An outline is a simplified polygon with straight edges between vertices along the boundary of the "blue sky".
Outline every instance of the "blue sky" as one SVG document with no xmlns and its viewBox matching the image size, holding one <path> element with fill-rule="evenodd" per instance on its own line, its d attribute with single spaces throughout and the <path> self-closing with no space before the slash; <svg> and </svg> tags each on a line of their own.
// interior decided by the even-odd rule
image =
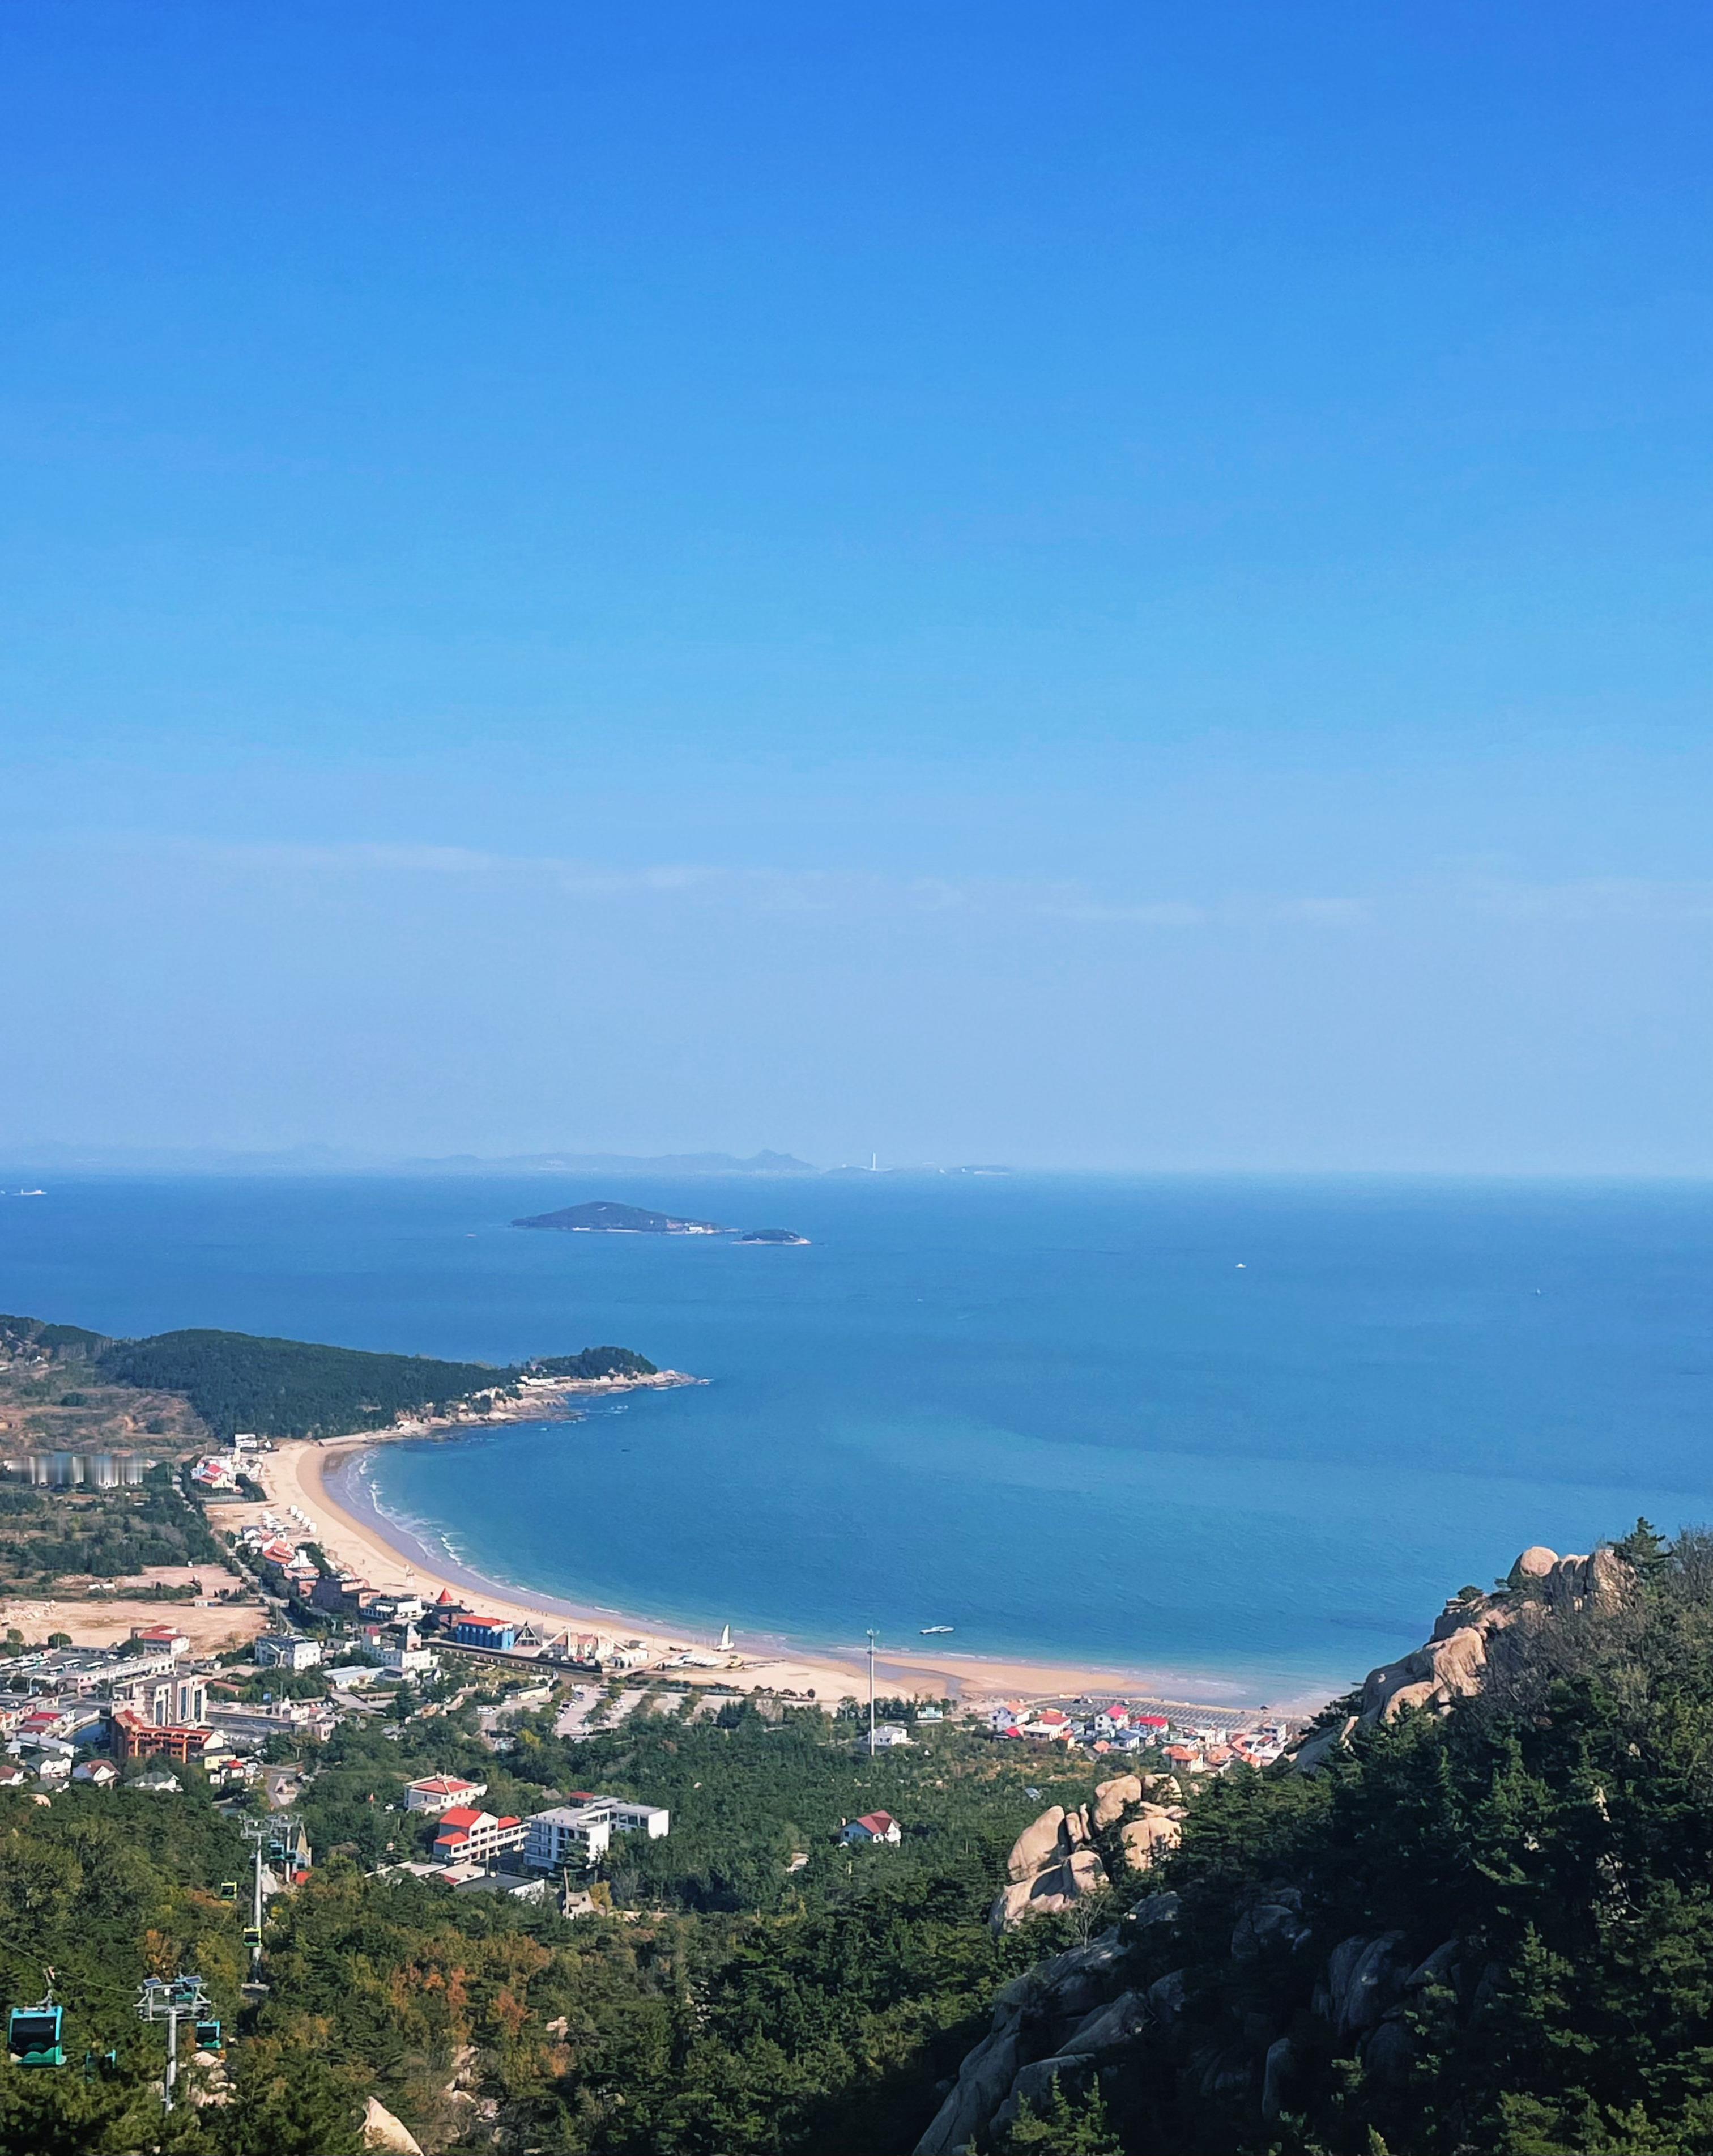
<svg viewBox="0 0 1713 2156">
<path fill-rule="evenodd" d="M 38 1141 L 418 1152 L 783 1146 L 813 1158 L 1002 1159 L 1071 1165 L 1709 1172 L 1712 369 L 1711 23 L 1691 7 L 867 6 L 208 5 L 79 4 L 0 13 L 0 900 L 11 927 L 0 1152 Z"/>
</svg>

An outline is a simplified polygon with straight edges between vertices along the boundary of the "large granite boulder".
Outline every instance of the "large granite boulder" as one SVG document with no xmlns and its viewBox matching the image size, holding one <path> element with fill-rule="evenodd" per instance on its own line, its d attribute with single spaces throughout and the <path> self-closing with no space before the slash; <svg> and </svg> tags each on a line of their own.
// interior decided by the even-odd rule
<svg viewBox="0 0 1713 2156">
<path fill-rule="evenodd" d="M 1110 1779 L 1097 1785 L 1095 1804 L 1090 1815 L 1091 1826 L 1095 1834 L 1116 1823 L 1129 1807 L 1141 1803 L 1145 1792 L 1141 1778 L 1131 1773 Z"/>
<path fill-rule="evenodd" d="M 1163 1807 L 1148 1806 L 1138 1818 L 1126 1822 L 1119 1831 L 1126 1866 L 1134 1871 L 1146 1871 L 1176 1845 L 1181 1838 L 1181 1825 Z"/>
<path fill-rule="evenodd" d="M 1008 1875 L 1013 1881 L 1028 1881 L 1059 1854 L 1060 1829 L 1066 1816 L 1063 1807 L 1055 1804 L 1042 1815 L 1018 1835 L 1008 1858 Z"/>
</svg>

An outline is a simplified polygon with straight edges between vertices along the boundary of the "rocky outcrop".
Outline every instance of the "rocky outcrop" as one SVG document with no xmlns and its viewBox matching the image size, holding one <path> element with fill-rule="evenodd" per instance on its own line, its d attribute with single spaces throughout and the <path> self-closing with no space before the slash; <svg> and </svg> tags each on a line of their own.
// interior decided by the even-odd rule
<svg viewBox="0 0 1713 2156">
<path fill-rule="evenodd" d="M 1305 1773 L 1324 1766 L 1357 1727 L 1392 1720 L 1412 1707 L 1445 1713 L 1457 1700 L 1481 1692 L 1505 1655 L 1521 1652 L 1535 1624 L 1587 1611 L 1605 1612 L 1618 1607 L 1627 1596 L 1631 1577 L 1623 1558 L 1606 1546 L 1587 1555 L 1561 1556 L 1543 1546 L 1534 1546 L 1522 1552 L 1512 1567 L 1504 1589 L 1488 1595 L 1469 1589 L 1447 1604 L 1425 1645 L 1398 1660 L 1371 1671 L 1364 1684 L 1357 1715 L 1313 1732 L 1297 1750 L 1295 1763 Z"/>
<path fill-rule="evenodd" d="M 1126 1774 L 1098 1784 L 1093 1804 L 1068 1810 L 1054 1804 L 1018 1835 L 1008 1859 L 1008 1883 L 995 1900 L 990 1918 L 995 1931 L 1009 1930 L 1029 1917 L 1056 1912 L 1110 1888 L 1115 1871 L 1146 1872 L 1178 1840 L 1182 1808 L 1157 1803 L 1144 1795 L 1145 1789 L 1167 1782 L 1168 1779 Z"/>
<path fill-rule="evenodd" d="M 990 2034 L 966 2057 L 956 2082 L 917 2146 L 916 2156 L 949 2156 L 979 2134 L 985 2141 L 1002 2120 L 1013 2117 L 1023 2099 L 1045 2093 L 1056 2073 L 1069 2080 L 1132 2041 L 1146 2016 L 1146 2005 L 1134 1992 L 1111 1993 L 1129 1949 L 1116 1930 L 1041 1964 L 1005 1985 L 996 1996 Z"/>
<path fill-rule="evenodd" d="M 419 2143 L 402 2122 L 372 2096 L 367 2097 L 362 2131 L 366 2148 L 392 2152 L 393 2156 L 424 2156 Z"/>
</svg>

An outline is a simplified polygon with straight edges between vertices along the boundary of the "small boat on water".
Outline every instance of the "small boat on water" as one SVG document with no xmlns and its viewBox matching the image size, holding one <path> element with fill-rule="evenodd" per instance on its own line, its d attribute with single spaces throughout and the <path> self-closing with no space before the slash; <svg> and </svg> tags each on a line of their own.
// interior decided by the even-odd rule
<svg viewBox="0 0 1713 2156">
<path fill-rule="evenodd" d="M 951 1634 L 955 1628 L 949 1625 L 939 1625 L 920 1628 L 921 1635 L 925 1636 L 937 1635 Z"/>
</svg>

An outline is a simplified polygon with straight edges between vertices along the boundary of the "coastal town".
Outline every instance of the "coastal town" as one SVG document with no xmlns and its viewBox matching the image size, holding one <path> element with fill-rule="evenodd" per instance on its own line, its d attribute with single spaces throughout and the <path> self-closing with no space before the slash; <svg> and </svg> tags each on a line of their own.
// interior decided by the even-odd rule
<svg viewBox="0 0 1713 2156">
<path fill-rule="evenodd" d="M 890 1701 L 877 1717 L 857 1693 L 770 1682 L 780 1665 L 744 1656 L 725 1634 L 711 1645 L 487 1608 L 444 1583 L 371 1580 L 329 1554 L 327 1530 L 299 1502 L 262 1497 L 279 1455 L 268 1440 L 246 1436 L 181 1464 L 180 1496 L 208 1519 L 221 1558 L 201 1576 L 131 1583 L 156 1598 L 161 1614 L 115 1634 L 114 1618 L 131 1608 L 87 1581 L 82 1599 L 8 1603 L 0 1685 L 0 1787 L 51 1795 L 66 1786 L 128 1787 L 170 1796 L 191 1769 L 222 1804 L 243 1806 L 262 1791 L 272 1810 L 301 1797 L 336 1731 L 377 1725 L 388 1736 L 444 1719 L 473 1701 L 482 1745 L 503 1756 L 522 1715 L 546 1710 L 556 1734 L 576 1739 L 644 1712 L 718 1716 L 750 1699 L 775 1712 L 818 1705 L 845 1717 L 854 1751 L 876 1756 L 919 1745 L 936 1725 L 956 1722 L 998 1745 L 1192 1778 L 1264 1768 L 1282 1757 L 1300 1724 L 1224 1707 L 1095 1695 L 990 1698 L 975 1691 Z M 387 1866 L 459 1889 L 541 1893 L 552 1878 L 565 1907 L 591 1907 L 587 1886 L 623 1835 L 663 1838 L 671 1828 L 666 1805 L 587 1789 L 530 1814 L 485 1809 L 485 1781 L 449 1771 L 412 1779 L 402 1793 L 407 1833 Z M 897 1841 L 899 1823 L 883 1812 L 840 1830 L 844 1840 Z M 278 1884 L 307 1871 L 312 1855 L 302 1834 L 282 1845 Z"/>
</svg>

